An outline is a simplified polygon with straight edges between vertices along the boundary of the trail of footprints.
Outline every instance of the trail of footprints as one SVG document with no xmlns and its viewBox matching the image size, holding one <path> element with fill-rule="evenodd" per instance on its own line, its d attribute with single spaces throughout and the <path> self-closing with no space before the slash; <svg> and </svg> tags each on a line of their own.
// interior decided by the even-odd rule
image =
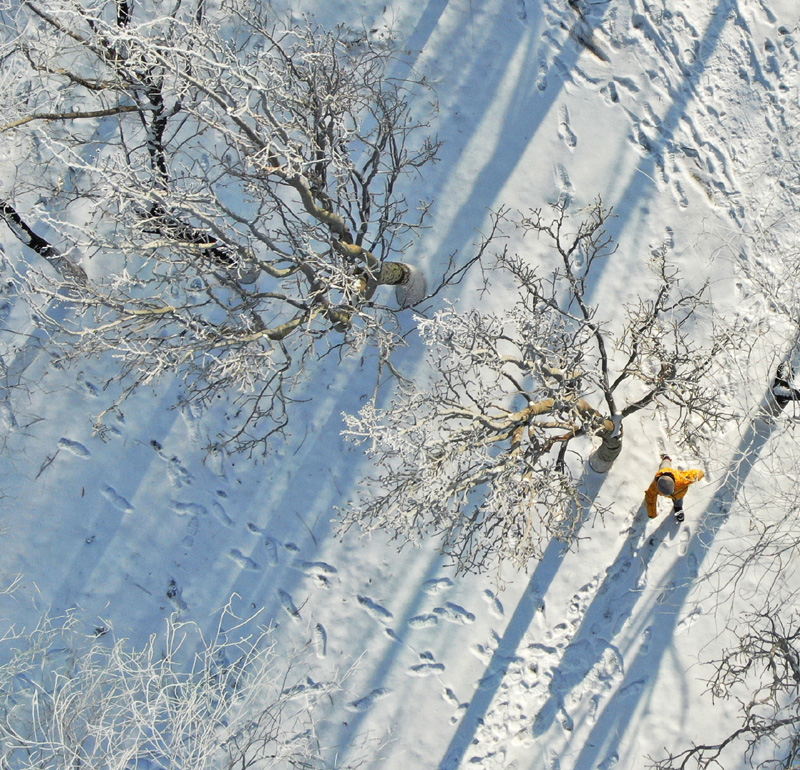
<svg viewBox="0 0 800 770">
<path fill-rule="evenodd" d="M 688 527 L 683 526 L 674 541 L 647 528 L 638 509 L 630 513 L 631 527 L 623 532 L 627 537 L 616 559 L 603 573 L 597 575 L 571 596 L 563 621 L 548 627 L 545 602 L 537 596 L 531 600 L 539 602 L 534 618 L 522 642 L 512 655 L 503 659 L 499 655 L 500 638 L 493 630 L 487 640 L 473 645 L 472 652 L 487 668 L 478 686 L 494 692 L 492 707 L 480 724 L 473 742 L 475 749 L 467 762 L 493 768 L 494 757 L 501 756 L 509 744 L 531 748 L 554 729 L 568 742 L 578 723 L 594 725 L 611 693 L 620 700 L 640 697 L 647 683 L 646 678 L 626 678 L 625 656 L 614 643 L 633 614 L 633 608 L 649 582 L 648 566 L 656 553 L 667 554 L 672 548 L 678 564 L 686 564 L 689 580 L 696 571 L 696 560 L 688 550 L 691 535 Z M 651 651 L 653 628 L 647 625 L 630 644 L 627 653 L 646 657 Z M 703 615 L 702 607 L 695 607 L 678 621 L 675 634 L 685 633 Z M 453 690 L 447 690 L 442 697 L 456 709 L 451 721 L 458 722 L 468 704 L 460 704 Z M 678 585 L 673 581 L 661 587 L 655 599 L 663 604 L 669 602 Z M 612 767 L 616 760 L 610 754 L 599 766 Z M 484 598 L 492 605 L 497 598 L 487 594 Z"/>
<path fill-rule="evenodd" d="M 556 723 L 565 731 L 572 730 L 572 710 L 583 701 L 590 721 L 595 718 L 603 697 L 623 679 L 623 657 L 609 644 L 598 650 L 587 640 L 577 640 L 586 650 L 579 650 L 574 638 L 587 609 L 598 593 L 599 579 L 579 589 L 570 604 L 565 622 L 545 632 L 543 604 L 537 615 L 538 641 L 530 640 L 508 661 L 498 661 L 496 655 L 501 639 L 491 628 L 486 639 L 473 645 L 472 652 L 487 668 L 475 686 L 497 690 L 501 702 L 512 704 L 524 699 L 526 707 L 513 710 L 494 708 L 487 716 L 487 725 L 499 718 L 520 741 L 534 740 Z M 468 626 L 476 622 L 476 612 L 448 598 L 455 584 L 449 577 L 437 577 L 422 583 L 420 612 L 402 620 L 378 598 L 364 591 L 353 595 L 354 605 L 382 628 L 385 637 L 402 646 L 407 656 L 401 668 L 409 678 L 430 679 L 452 711 L 450 720 L 455 726 L 464 715 L 472 692 L 458 693 L 458 686 L 448 683 L 446 665 L 416 641 L 428 629 L 445 624 Z M 322 560 L 304 560 L 297 544 L 280 540 L 252 521 L 242 527 L 259 541 L 254 548 L 234 547 L 227 554 L 234 564 L 245 573 L 256 573 L 283 564 L 305 576 L 312 588 L 328 590 L 338 582 L 338 568 Z M 316 659 L 324 660 L 331 654 L 328 630 L 314 614 L 310 597 L 298 602 L 295 589 L 274 588 L 279 610 L 289 622 L 308 629 L 309 641 Z M 220 489 L 213 500 L 170 499 L 167 504 L 175 516 L 187 522 L 183 545 L 191 546 L 201 521 L 212 516 L 227 528 L 236 524 L 225 510 L 227 494 Z M 184 491 L 193 479 L 179 460 L 154 447 L 163 461 L 174 489 Z M 365 712 L 392 693 L 391 685 L 372 688 L 344 706 L 351 712 Z M 500 622 L 506 617 L 500 596 L 488 589 L 480 594 L 487 615 Z M 165 589 L 165 596 L 179 614 L 189 609 L 176 580 L 170 579 Z M 133 505 L 108 484 L 99 489 L 108 502 L 125 513 L 132 513 Z M 80 458 L 89 456 L 77 442 L 63 438 L 58 447 Z M 596 661 L 589 673 L 569 663 L 586 656 Z M 644 683 L 629 682 L 620 690 L 621 697 L 634 696 Z M 679 632 L 689 628 L 697 617 L 691 614 L 680 623 Z M 481 736 L 480 746 L 491 752 L 494 738 Z M 647 628 L 642 637 L 642 650 L 646 652 L 651 631 Z M 624 559 L 616 566 L 623 575 L 628 564 Z M 682 538 L 677 545 L 684 554 L 688 539 Z M 617 576 L 607 575 L 609 582 Z"/>
<path fill-rule="evenodd" d="M 455 585 L 447 576 L 424 581 L 421 590 L 426 609 L 413 617 L 400 619 L 378 599 L 365 593 L 354 594 L 355 606 L 381 626 L 386 637 L 402 646 L 411 655 L 404 668 L 408 677 L 439 679 L 444 699 L 454 706 L 453 724 L 468 704 L 459 701 L 453 689 L 443 682 L 447 667 L 430 650 L 418 649 L 413 642 L 413 633 L 442 624 L 468 626 L 476 622 L 476 614 L 468 608 L 446 598 Z M 276 538 L 255 522 L 246 522 L 242 527 L 259 541 L 255 547 L 231 547 L 226 555 L 242 573 L 257 573 L 283 564 L 305 576 L 313 588 L 331 589 L 337 581 L 338 569 L 323 560 L 304 560 L 297 544 Z M 226 529 L 238 525 L 226 510 L 227 493 L 221 488 L 201 501 L 186 495 L 194 480 L 192 474 L 178 456 L 166 452 L 160 442 L 152 440 L 149 445 L 162 463 L 171 486 L 176 494 L 165 501 L 166 508 L 178 519 L 186 523 L 181 545 L 188 548 L 193 546 L 203 520 L 214 519 Z M 313 617 L 313 612 L 290 591 L 279 586 L 274 589 L 279 609 L 291 623 L 309 624 L 309 640 L 316 657 L 321 660 L 329 656 L 329 634 L 323 623 Z M 391 688 L 377 687 L 345 705 L 348 710 L 358 712 L 369 710 L 375 703 L 391 694 Z M 134 514 L 134 505 L 110 484 L 102 483 L 99 487 L 100 494 L 115 508 L 124 514 Z M 179 614 L 189 609 L 181 587 L 174 578 L 169 578 L 162 594 Z M 64 437 L 58 443 L 58 449 L 81 459 L 90 459 L 91 451 L 80 442 Z M 501 619 L 505 616 L 502 603 L 494 592 L 487 590 L 481 595 L 492 618 Z M 404 630 L 397 629 L 398 622 Z"/>
</svg>

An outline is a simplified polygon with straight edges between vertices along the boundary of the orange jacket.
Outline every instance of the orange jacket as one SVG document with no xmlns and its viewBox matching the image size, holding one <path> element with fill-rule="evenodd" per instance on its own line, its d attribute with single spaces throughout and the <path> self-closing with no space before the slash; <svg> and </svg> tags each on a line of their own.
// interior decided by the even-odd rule
<svg viewBox="0 0 800 770">
<path fill-rule="evenodd" d="M 689 485 L 704 478 L 704 471 L 694 469 L 683 471 L 671 468 L 663 468 L 657 472 L 650 486 L 645 493 L 645 501 L 649 518 L 655 518 L 657 515 L 657 497 L 661 494 L 657 486 L 658 478 L 665 473 L 669 473 L 674 477 L 675 485 L 675 490 L 673 494 L 668 496 L 675 500 L 682 499 L 685 495 L 688 489 Z"/>
</svg>

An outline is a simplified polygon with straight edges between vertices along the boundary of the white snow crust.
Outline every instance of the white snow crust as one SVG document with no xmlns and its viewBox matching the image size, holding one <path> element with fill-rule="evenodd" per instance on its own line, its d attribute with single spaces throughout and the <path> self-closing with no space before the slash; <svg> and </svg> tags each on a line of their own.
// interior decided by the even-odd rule
<svg viewBox="0 0 800 770">
<path fill-rule="evenodd" d="M 781 279 L 782 254 L 796 249 L 799 180 L 795 144 L 800 117 L 800 9 L 793 0 L 636 0 L 588 4 L 585 21 L 600 57 L 575 38 L 576 13 L 567 0 L 310 1 L 291 6 L 323 23 L 361 24 L 375 36 L 393 33 L 406 53 L 396 75 L 428 78 L 435 87 L 441 109 L 432 128 L 444 142 L 439 163 L 426 168 L 417 193 L 435 201 L 420 244 L 404 256 L 432 281 L 455 250 L 469 254 L 494 207 L 526 209 L 568 196 L 577 208 L 601 197 L 617 213 L 611 227 L 620 249 L 595 276 L 589 295 L 609 323 L 650 287 L 649 253 L 666 244 L 688 287 L 710 282 L 713 312 L 747 323 L 752 346 L 731 356 L 730 381 L 721 393 L 737 417 L 702 458 L 669 443 L 667 413 L 648 411 L 626 423 L 624 451 L 608 475 L 586 474 L 586 492 L 611 513 L 586 524 L 573 551 L 554 543 L 526 573 L 457 577 L 431 545 L 403 550 L 379 537 L 337 536 L 336 509 L 357 488 L 366 460 L 340 437 L 342 412 L 357 410 L 371 393 L 370 360 L 323 361 L 310 371 L 289 439 L 264 459 L 203 453 L 218 416 L 175 407 L 182 388 L 178 381 L 132 396 L 102 436 L 92 434 L 93 418 L 113 401 L 103 360 L 71 369 L 53 369 L 46 348 L 22 346 L 16 364 L 27 387 L 2 392 L 3 447 L 0 579 L 20 582 L 0 603 L 3 627 L 30 627 L 45 612 L 58 616 L 73 608 L 88 630 L 103 623 L 138 644 L 160 631 L 171 612 L 210 629 L 232 595 L 243 616 L 257 610 L 289 645 L 316 644 L 312 678 L 356 667 L 319 730 L 342 762 L 364 733 L 388 742 L 363 767 L 381 769 L 587 770 L 643 767 L 669 749 L 723 738 L 736 722 L 736 704 L 711 699 L 706 686 L 709 662 L 730 642 L 729 623 L 775 588 L 767 564 L 732 586 L 723 579 L 730 553 L 750 535 L 749 514 L 730 493 L 730 479 L 746 480 L 750 501 L 798 478 L 788 447 L 797 441 L 793 404 L 768 424 L 753 420 L 779 362 L 793 351 L 795 330 L 757 288 L 754 270 Z M 707 477 L 688 492 L 683 526 L 666 514 L 647 521 L 641 504 L 664 446 L 680 468 L 703 467 Z M 464 281 L 450 297 L 460 307 L 504 307 L 502 291 L 479 296 L 477 276 Z M 407 374 L 421 367 L 413 344 L 397 364 Z M 748 767 L 766 757 L 733 756 L 726 768 Z M 789 591 L 797 576 L 786 564 L 779 585 Z M 11 234 L 0 231 L 0 245 L 9 252 L 19 248 Z"/>
</svg>

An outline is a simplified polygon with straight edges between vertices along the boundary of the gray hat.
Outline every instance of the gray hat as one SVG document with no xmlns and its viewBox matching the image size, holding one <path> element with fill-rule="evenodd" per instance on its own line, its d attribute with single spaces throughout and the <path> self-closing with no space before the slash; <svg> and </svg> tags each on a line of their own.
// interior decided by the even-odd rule
<svg viewBox="0 0 800 770">
<path fill-rule="evenodd" d="M 657 485 L 658 491 L 663 495 L 672 495 L 675 490 L 675 482 L 673 476 L 670 474 L 663 474 L 658 478 Z"/>
</svg>

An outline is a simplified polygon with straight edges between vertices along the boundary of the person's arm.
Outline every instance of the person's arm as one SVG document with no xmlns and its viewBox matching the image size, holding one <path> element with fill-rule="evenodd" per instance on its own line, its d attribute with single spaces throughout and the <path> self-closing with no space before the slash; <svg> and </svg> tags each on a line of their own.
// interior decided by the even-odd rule
<svg viewBox="0 0 800 770">
<path fill-rule="evenodd" d="M 689 485 L 704 478 L 704 471 L 697 469 L 692 469 L 679 472 L 680 489 L 675 492 L 672 496 L 673 500 L 681 500 L 687 493 Z"/>
<path fill-rule="evenodd" d="M 645 502 L 649 519 L 657 517 L 657 500 L 658 494 L 657 483 L 657 479 L 654 479 L 650 486 L 645 493 Z"/>
</svg>

